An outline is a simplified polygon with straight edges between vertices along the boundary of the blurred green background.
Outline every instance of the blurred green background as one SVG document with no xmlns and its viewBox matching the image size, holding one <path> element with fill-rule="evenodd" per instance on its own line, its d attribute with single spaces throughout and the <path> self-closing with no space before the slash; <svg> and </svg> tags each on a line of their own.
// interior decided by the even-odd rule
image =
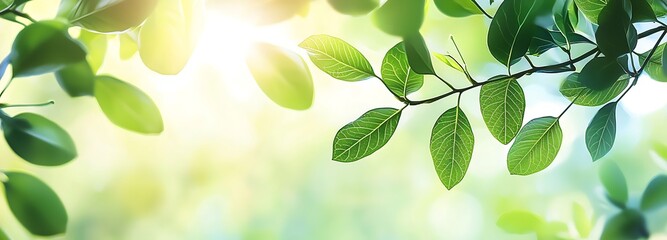
<svg viewBox="0 0 667 240">
<path fill-rule="evenodd" d="M 486 129 L 479 112 L 478 89 L 465 94 L 463 108 L 470 118 L 477 141 L 470 168 L 464 181 L 452 191 L 447 191 L 437 178 L 428 149 L 430 130 L 437 117 L 454 104 L 454 98 L 408 110 L 404 115 L 395 136 L 382 150 L 359 162 L 347 164 L 331 161 L 331 143 L 337 130 L 369 109 L 379 107 L 401 107 L 378 80 L 351 83 L 334 80 L 311 65 L 316 91 L 313 107 L 306 111 L 286 110 L 271 102 L 254 82 L 244 60 L 253 42 L 260 41 L 276 44 L 306 54 L 296 46 L 311 34 L 327 34 L 342 38 L 363 52 L 377 70 L 386 51 L 401 40 L 376 30 L 369 16 L 352 17 L 339 14 L 323 0 L 313 1 L 307 15 L 270 25 L 254 25 L 251 18 L 262 12 L 255 12 L 253 1 L 210 1 L 202 34 L 194 54 L 184 71 L 177 76 L 161 76 L 146 69 L 137 56 L 127 61 L 120 61 L 118 41 L 112 39 L 101 73 L 111 73 L 145 90 L 159 104 L 165 123 L 165 132 L 159 136 L 142 136 L 119 129 L 107 121 L 93 99 L 71 99 L 60 90 L 52 75 L 17 80 L 3 102 L 37 102 L 54 99 L 57 105 L 32 110 L 53 119 L 71 133 L 79 151 L 79 158 L 63 167 L 47 168 L 31 165 L 15 156 L 6 144 L 0 144 L 0 168 L 33 172 L 50 185 L 62 198 L 70 217 L 68 234 L 53 239 L 447 239 L 533 239 L 535 235 L 514 235 L 506 233 L 496 226 L 497 217 L 510 210 L 528 210 L 549 219 L 567 222 L 572 236 L 578 236 L 572 223 L 572 206 L 575 201 L 596 217 L 592 237 L 599 236 L 605 218 L 616 212 L 605 198 L 596 172 L 601 162 L 617 162 L 627 176 L 633 205 L 653 175 L 667 172 L 667 142 L 665 85 L 643 77 L 620 105 L 617 141 L 609 156 L 593 164 L 584 145 L 583 132 L 597 108 L 575 107 L 562 118 L 564 143 L 556 161 L 546 170 L 527 177 L 508 175 L 505 159 L 509 147 L 497 143 Z M 490 21 L 481 16 L 448 18 L 431 6 L 422 31 L 432 52 L 455 53 L 448 36 L 454 35 L 475 77 L 483 79 L 505 72 L 503 66 L 494 62 L 486 47 L 486 30 Z M 525 121 L 536 117 L 559 114 L 569 103 L 557 90 L 566 74 L 538 75 L 522 78 L 528 104 Z M 32 239 L 13 217 L 6 204 L 0 202 L 0 226 L 15 239 Z M 25 10 L 38 20 L 54 17 L 59 1 L 33 1 Z M 667 208 L 648 216 L 653 239 L 667 239 Z M 13 34 L 0 34 L 0 56 L 8 54 L 19 25 L 0 21 L 0 29 Z M 415 98 L 425 98 L 446 90 L 434 79 L 428 78 L 423 91 Z M 465 84 L 464 76 L 439 64 L 437 71 L 455 84 Z M 537 63 L 562 61 L 566 57 L 549 51 Z M 654 38 L 640 43 L 640 47 L 649 48 Z M 11 109 L 10 114 L 20 113 L 21 109 Z"/>
</svg>

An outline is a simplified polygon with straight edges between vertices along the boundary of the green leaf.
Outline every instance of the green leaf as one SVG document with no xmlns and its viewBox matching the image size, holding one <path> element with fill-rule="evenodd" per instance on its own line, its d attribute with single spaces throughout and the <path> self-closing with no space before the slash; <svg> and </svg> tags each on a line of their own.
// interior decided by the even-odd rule
<svg viewBox="0 0 667 240">
<path fill-rule="evenodd" d="M 514 143 L 511 147 L 508 154 L 507 162 L 510 173 L 514 175 L 528 175 L 539 172 L 549 166 L 556 157 L 562 143 L 562 131 L 559 124 L 559 119 L 552 117 L 544 117 L 532 120 L 523 127 L 518 134 Z"/>
<path fill-rule="evenodd" d="M 465 70 L 463 66 L 452 56 L 448 54 L 447 55 L 436 53 L 434 53 L 434 56 L 443 63 L 444 63 L 450 67 L 460 72 L 465 73 Z"/>
<path fill-rule="evenodd" d="M 624 209 L 623 211 L 617 214 L 612 217 L 606 222 L 600 239 L 645 239 L 649 237 L 649 233 L 647 228 L 646 223 L 645 217 L 641 213 L 636 210 L 630 209 Z"/>
<path fill-rule="evenodd" d="M 451 17 L 464 17 L 472 15 L 483 14 L 483 12 L 472 2 L 475 0 L 434 0 L 436 7 L 443 13 Z"/>
<path fill-rule="evenodd" d="M 573 0 L 565 0 L 563 6 L 560 11 L 554 12 L 555 25 L 565 40 L 566 44 L 566 49 L 571 49 L 570 39 L 568 35 L 574 33 L 576 26 L 572 21 L 573 20 L 570 16 L 571 12 L 571 9 L 573 5 Z M 573 14 L 578 14 L 575 10 Z"/>
<path fill-rule="evenodd" d="M 597 24 L 598 18 L 598 16 L 602 10 L 607 4 L 607 0 L 574 0 L 576 5 L 580 11 L 584 14 L 585 17 L 589 19 L 592 23 Z"/>
<path fill-rule="evenodd" d="M 418 91 L 423 85 L 424 77 L 414 72 L 410 66 L 406 55 L 404 45 L 403 43 L 399 43 L 388 51 L 383 60 L 381 74 L 382 72 L 382 80 L 390 91 L 402 98 L 406 98 L 408 94 Z"/>
<path fill-rule="evenodd" d="M 666 15 L 667 15 L 667 2 L 666 2 L 663 0 L 647 0 L 647 1 L 653 10 L 653 11 L 657 18 L 658 17 L 662 17 Z"/>
<path fill-rule="evenodd" d="M 632 8 L 632 22 L 655 22 L 656 20 L 656 15 L 653 10 L 651 5 L 646 1 L 648 0 L 630 0 Z"/>
<path fill-rule="evenodd" d="M 135 33 L 133 32 L 129 32 L 127 33 L 122 34 L 119 36 L 120 46 L 120 58 L 123 60 L 127 60 L 133 57 L 138 51 L 138 46 L 137 37 Z"/>
<path fill-rule="evenodd" d="M 86 48 L 87 52 L 87 56 L 86 58 L 93 72 L 97 73 L 99 69 L 103 64 L 107 49 L 107 36 L 102 34 L 93 33 L 82 29 L 78 39 Z"/>
<path fill-rule="evenodd" d="M 334 78 L 346 81 L 359 81 L 374 77 L 375 75 L 369 61 L 355 48 L 349 44 L 338 38 L 326 35 L 314 35 L 303 41 L 299 46 L 308 51 L 311 61 L 320 69 Z"/>
<path fill-rule="evenodd" d="M 417 34 L 410 35 L 404 38 L 406 53 L 409 64 L 415 72 L 420 74 L 435 75 L 435 71 L 433 67 L 431 57 L 428 49 L 425 42 L 424 38 L 419 33 L 415 33 Z"/>
<path fill-rule="evenodd" d="M 474 144 L 474 137 L 470 123 L 461 108 L 457 106 L 448 110 L 441 115 L 436 122 L 433 128 L 430 143 L 430 150 L 438 176 L 447 189 L 451 189 L 463 180 L 471 161 Z"/>
<path fill-rule="evenodd" d="M 645 71 L 651 78 L 657 81 L 663 82 L 667 82 L 667 74 L 663 70 L 663 59 L 665 44 L 662 44 L 657 47 L 655 52 L 648 62 L 646 66 Z M 639 58 L 642 63 L 645 61 L 650 53 L 650 50 L 646 52 L 639 55 Z"/>
<path fill-rule="evenodd" d="M 573 32 L 569 32 L 564 34 L 560 32 L 548 30 L 544 28 L 537 27 L 534 34 L 533 38 L 529 47 L 528 54 L 538 56 L 551 49 L 559 47 L 566 50 L 572 45 L 575 44 L 586 43 L 594 45 L 596 44 L 585 37 L 577 33 Z"/>
<path fill-rule="evenodd" d="M 579 81 L 585 86 L 590 89 L 595 90 L 604 90 L 609 88 L 614 85 L 621 76 L 625 73 L 617 61 L 614 59 L 606 57 L 599 57 L 591 60 L 585 65 L 578 77 Z"/>
<path fill-rule="evenodd" d="M 603 90 L 594 90 L 586 87 L 579 79 L 579 73 L 572 73 L 562 82 L 560 89 L 561 94 L 571 101 L 575 101 L 575 104 L 583 106 L 600 106 L 610 101 L 622 93 L 624 89 L 628 86 L 630 79 L 629 77 L 622 78 L 614 83 L 612 86 Z"/>
<path fill-rule="evenodd" d="M 589 235 L 593 226 L 591 219 L 587 213 L 583 206 L 575 202 L 573 205 L 573 219 L 575 227 L 580 237 L 585 238 L 587 238 Z"/>
<path fill-rule="evenodd" d="M 37 178 L 27 174 L 16 172 L 5 172 L 9 180 L 4 183 L 6 199 L 10 209 L 19 222 L 32 234 L 40 236 L 51 236 L 65 233 L 67 227 L 68 217 L 63 204 L 54 191 L 48 186 Z"/>
<path fill-rule="evenodd" d="M 159 1 L 155 11 L 146 21 L 140 30 L 138 39 L 139 53 L 144 64 L 152 70 L 158 73 L 168 75 L 175 75 L 181 72 L 188 62 L 195 48 L 199 34 L 199 26 L 203 26 L 204 6 L 204 0 L 174 0 L 170 1 Z"/>
<path fill-rule="evenodd" d="M 488 47 L 493 56 L 500 62 L 509 67 L 514 64 L 525 55 L 529 48 L 534 31 L 534 21 L 540 10 L 542 2 L 541 0 L 505 0 L 500 6 L 493 19 L 490 26 L 488 36 Z"/>
<path fill-rule="evenodd" d="M 90 96 L 94 96 L 94 83 L 95 75 L 91 67 L 88 62 L 84 60 L 78 63 L 71 64 L 59 70 L 55 74 L 56 78 L 59 84 L 71 97 Z"/>
<path fill-rule="evenodd" d="M 568 230 L 568 225 L 562 222 L 547 222 L 549 223 L 542 224 L 537 231 L 537 240 L 565 240 L 570 239 L 562 236 L 567 236 Z"/>
<path fill-rule="evenodd" d="M 65 24 L 58 21 L 40 21 L 32 24 L 26 27 L 17 35 L 13 45 L 10 57 L 10 61 L 13 67 L 13 71 L 14 77 L 24 77 L 43 74 L 56 71 L 69 64 L 76 63 L 85 60 L 86 53 L 82 46 L 68 35 Z"/>
<path fill-rule="evenodd" d="M 604 7 L 599 16 L 599 26 L 595 34 L 600 51 L 604 54 L 607 59 L 615 59 L 622 55 L 629 53 L 637 46 L 637 32 L 631 21 L 631 8 L 632 8 L 626 0 L 609 0 L 608 4 Z"/>
<path fill-rule="evenodd" d="M 0 240 L 10 240 L 10 239 L 2 229 L 0 229 Z"/>
<path fill-rule="evenodd" d="M 645 190 L 641 199 L 641 210 L 646 211 L 650 211 L 657 210 L 663 208 L 667 205 L 667 175 L 660 175 L 653 178 Z"/>
<path fill-rule="evenodd" d="M 348 15 L 357 16 L 364 15 L 370 12 L 379 6 L 378 0 L 328 0 L 329 3 L 334 9 L 340 13 Z"/>
<path fill-rule="evenodd" d="M 93 31 L 106 33 L 121 32 L 137 26 L 141 25 L 153 11 L 158 0 L 144 0 L 140 1 L 134 0 L 65 0 L 61 2 L 58 15 L 67 19 L 73 24 Z"/>
<path fill-rule="evenodd" d="M 102 110 L 110 121 L 122 128 L 139 133 L 150 134 L 159 134 L 164 130 L 162 118 L 158 108 L 149 96 L 148 96 L 139 89 L 127 83 L 110 76 L 98 76 L 95 81 L 95 96 Z"/>
<path fill-rule="evenodd" d="M 606 155 L 612 148 L 615 140 L 616 128 L 616 108 L 617 104 L 616 102 L 612 102 L 601 108 L 591 121 L 586 131 L 585 137 L 587 148 L 594 162 Z"/>
<path fill-rule="evenodd" d="M 525 234 L 534 232 L 538 230 L 544 222 L 542 218 L 530 212 L 526 211 L 516 210 L 518 211 L 513 211 L 502 214 L 495 224 L 508 233 L 521 234 Z"/>
<path fill-rule="evenodd" d="M 599 173 L 601 181 L 607 192 L 607 196 L 612 203 L 619 207 L 624 208 L 625 205 L 628 199 L 628 193 L 627 184 L 623 173 L 619 167 L 613 162 L 609 162 L 603 165 Z"/>
<path fill-rule="evenodd" d="M 425 10 L 425 0 L 389 0 L 377 10 L 372 15 L 375 25 L 384 32 L 392 35 L 404 37 L 418 33 L 423 23 Z"/>
<path fill-rule="evenodd" d="M 247 58 L 246 62 L 255 80 L 265 94 L 276 103 L 284 107 L 297 110 L 303 110 L 308 109 L 312 105 L 314 90 L 312 76 L 304 60 L 297 54 L 273 45 L 265 43 L 257 43 Z"/>
<path fill-rule="evenodd" d="M 339 130 L 335 137 L 333 147 L 333 160 L 341 162 L 354 162 L 372 154 L 384 146 L 389 141 L 396 129 L 401 115 L 401 110 L 390 108 L 378 108 L 367 112 L 356 120 L 348 124 Z"/>
<path fill-rule="evenodd" d="M 526 106 L 525 97 L 523 90 L 516 79 L 505 76 L 498 76 L 506 79 L 483 85 L 480 94 L 480 105 L 483 118 L 492 135 L 499 141 L 504 144 L 508 144 L 518 133 L 522 126 Z M 497 77 L 489 81 L 494 81 Z"/>
<path fill-rule="evenodd" d="M 39 115 L 31 113 L 23 113 L 11 118 L 7 117 L 3 117 L 2 126 L 7 143 L 16 154 L 27 161 L 34 164 L 44 166 L 55 166 L 62 165 L 71 161 L 77 156 L 77 151 L 73 141 L 67 132 L 55 123 Z"/>
</svg>

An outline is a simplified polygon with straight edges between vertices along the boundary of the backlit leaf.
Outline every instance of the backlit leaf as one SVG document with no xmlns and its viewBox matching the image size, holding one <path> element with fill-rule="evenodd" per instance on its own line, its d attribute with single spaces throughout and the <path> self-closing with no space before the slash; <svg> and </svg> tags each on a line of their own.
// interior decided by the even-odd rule
<svg viewBox="0 0 667 240">
<path fill-rule="evenodd" d="M 389 0 L 374 12 L 372 16 L 374 22 L 378 28 L 388 34 L 403 37 L 412 35 L 418 33 L 424 19 L 425 0 Z"/>
<path fill-rule="evenodd" d="M 98 76 L 95 81 L 95 96 L 100 107 L 109 120 L 119 127 L 135 132 L 147 134 L 157 134 L 162 132 L 164 128 L 162 118 L 159 109 L 150 97 L 137 88 L 129 84 L 109 76 Z"/>
<path fill-rule="evenodd" d="M 650 59 L 646 66 L 645 71 L 651 78 L 657 81 L 663 82 L 667 82 L 667 74 L 663 70 L 664 66 L 663 63 L 663 59 L 665 44 L 660 44 Z M 639 55 L 639 58 L 642 63 L 645 61 L 650 53 L 650 50 L 646 52 Z"/>
<path fill-rule="evenodd" d="M 646 188 L 642 196 L 641 201 L 641 209 L 644 211 L 648 211 L 657 210 L 663 208 L 667 206 L 667 175 L 660 175 L 653 178 Z"/>
<path fill-rule="evenodd" d="M 610 101 L 622 93 L 624 89 L 628 86 L 630 79 L 629 77 L 622 78 L 614 83 L 612 86 L 603 90 L 594 90 L 586 87 L 579 79 L 579 73 L 572 73 L 562 82 L 560 89 L 561 94 L 573 102 L 576 98 L 575 104 L 583 106 L 601 106 Z"/>
<path fill-rule="evenodd" d="M 140 25 L 154 10 L 157 0 L 65 0 L 61 2 L 58 15 L 68 19 L 71 23 L 85 28 L 92 31 L 108 33 L 113 32 L 121 32 Z"/>
<path fill-rule="evenodd" d="M 540 171 L 548 167 L 556 157 L 562 143 L 562 131 L 559 124 L 559 119 L 552 117 L 544 117 L 532 120 L 523 127 L 518 134 L 514 143 L 511 147 L 508 154 L 507 162 L 510 173 L 514 175 L 529 175 Z"/>
<path fill-rule="evenodd" d="M 483 12 L 472 2 L 475 0 L 435 0 L 434 2 L 438 9 L 443 13 L 449 16 L 454 17 L 464 17 L 472 15 L 483 14 Z"/>
<path fill-rule="evenodd" d="M 599 173 L 601 181 L 603 185 L 607 192 L 607 195 L 610 201 L 617 206 L 624 207 L 627 202 L 628 198 L 628 190 L 626 181 L 623 173 L 620 168 L 614 162 L 609 162 L 602 165 Z"/>
<path fill-rule="evenodd" d="M 615 59 L 604 57 L 599 57 L 591 60 L 585 65 L 581 72 L 578 76 L 578 80 L 586 87 L 593 90 L 604 90 L 609 88 L 614 85 L 621 76 L 625 73 L 621 67 Z"/>
<path fill-rule="evenodd" d="M 518 133 L 522 126 L 526 106 L 525 97 L 523 90 L 516 79 L 503 76 L 498 76 L 506 79 L 483 85 L 480 94 L 480 105 L 483 118 L 492 135 L 499 141 L 504 144 L 508 144 Z"/>
<path fill-rule="evenodd" d="M 470 164 L 472 156 L 474 144 L 474 137 L 471 126 L 466 116 L 459 106 L 448 110 L 441 115 L 436 122 L 433 128 L 430 143 L 430 150 L 436 171 L 441 181 L 447 189 L 451 189 L 459 183 L 464 177 Z"/>
<path fill-rule="evenodd" d="M 505 0 L 500 6 L 493 19 L 490 26 L 488 36 L 488 46 L 490 51 L 495 58 L 504 65 L 509 67 L 518 61 L 528 51 L 535 27 L 534 22 L 541 8 L 542 0 Z"/>
<path fill-rule="evenodd" d="M 390 108 L 379 108 L 367 112 L 356 120 L 348 124 L 339 130 L 335 137 L 333 147 L 333 160 L 341 162 L 354 162 L 372 154 L 384 146 L 390 139 L 396 130 L 401 114 L 401 110 Z"/>
<path fill-rule="evenodd" d="M 71 97 L 90 96 L 94 96 L 94 90 L 95 74 L 92 69 L 88 62 L 84 60 L 78 63 L 71 64 L 59 70 L 55 74 L 56 78 L 59 84 Z"/>
<path fill-rule="evenodd" d="M 379 3 L 378 0 L 328 0 L 329 4 L 337 11 L 341 13 L 354 16 L 363 15 L 368 13 L 378 7 Z"/>
<path fill-rule="evenodd" d="M 613 146 L 615 140 L 616 128 L 616 108 L 617 104 L 616 102 L 612 102 L 601 108 L 591 121 L 586 131 L 585 137 L 587 148 L 594 162 L 607 154 Z"/>
<path fill-rule="evenodd" d="M 409 94 L 417 91 L 422 87 L 424 79 L 422 75 L 415 73 L 410 66 L 406 55 L 403 43 L 399 43 L 389 50 L 385 56 L 383 61 L 381 73 L 382 73 L 382 80 L 388 88 L 391 91 L 398 96 L 404 98 Z"/>
<path fill-rule="evenodd" d="M 537 231 L 544 222 L 542 218 L 530 212 L 518 210 L 519 211 L 513 211 L 502 214 L 495 224 L 508 233 L 522 234 L 531 233 Z"/>
<path fill-rule="evenodd" d="M 326 35 L 314 35 L 303 41 L 299 46 L 308 51 L 311 61 L 320 69 L 334 78 L 346 81 L 359 81 L 374 77 L 375 75 L 369 61 L 355 48 L 341 39 Z"/>
<path fill-rule="evenodd" d="M 593 226 L 592 219 L 587 213 L 583 206 L 575 202 L 573 205 L 573 219 L 575 227 L 577 231 L 582 238 L 586 238 L 588 237 Z"/>
</svg>

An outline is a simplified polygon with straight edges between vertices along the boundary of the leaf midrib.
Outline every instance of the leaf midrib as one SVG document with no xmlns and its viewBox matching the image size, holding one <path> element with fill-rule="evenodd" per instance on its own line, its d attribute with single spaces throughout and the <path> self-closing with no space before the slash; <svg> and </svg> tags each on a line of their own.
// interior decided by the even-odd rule
<svg viewBox="0 0 667 240">
<path fill-rule="evenodd" d="M 555 120 L 534 143 L 535 144 L 532 144 L 530 148 L 517 162 L 516 166 L 513 170 L 517 170 L 516 169 L 517 166 L 518 168 L 525 159 L 533 150 L 538 144 L 537 143 L 542 141 L 542 140 L 551 130 L 556 124 L 558 121 L 558 119 L 555 119 Z"/>
<path fill-rule="evenodd" d="M 317 49 L 307 46 L 308 47 L 304 47 L 308 50 L 325 56 L 336 61 L 337 62 L 354 70 L 360 73 L 362 73 L 368 75 L 368 77 L 373 77 L 374 75 L 374 73 L 368 73 L 361 69 L 344 62 L 343 62 L 336 58 L 332 56 L 327 53 Z"/>
<path fill-rule="evenodd" d="M 338 159 L 360 143 L 365 139 L 375 132 L 395 116 L 401 112 L 401 110 L 395 110 L 395 113 L 392 114 L 380 123 L 377 127 L 372 129 L 368 134 L 366 134 L 361 138 L 357 141 L 356 141 L 342 152 L 334 157 L 334 159 Z"/>
</svg>

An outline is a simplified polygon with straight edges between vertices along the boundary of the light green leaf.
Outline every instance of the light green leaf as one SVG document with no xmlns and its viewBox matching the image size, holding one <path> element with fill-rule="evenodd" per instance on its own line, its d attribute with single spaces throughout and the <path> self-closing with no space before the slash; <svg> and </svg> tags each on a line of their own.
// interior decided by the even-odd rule
<svg viewBox="0 0 667 240">
<path fill-rule="evenodd" d="M 577 7 L 592 23 L 597 24 L 598 16 L 602 10 L 607 4 L 607 0 L 574 0 Z"/>
<path fill-rule="evenodd" d="M 659 45 L 654 54 L 649 61 L 646 66 L 645 71 L 651 78 L 657 81 L 663 82 L 667 82 L 667 74 L 663 70 L 664 66 L 663 65 L 663 59 L 665 44 Z M 650 52 L 650 50 L 646 52 L 639 55 L 639 58 L 642 63 L 646 60 Z"/>
<path fill-rule="evenodd" d="M 107 49 L 107 36 L 102 34 L 93 33 L 82 29 L 78 39 L 86 48 L 87 52 L 87 56 L 86 58 L 93 72 L 97 73 L 99 69 L 103 64 Z"/>
<path fill-rule="evenodd" d="M 375 25 L 384 32 L 393 35 L 403 37 L 418 33 L 423 23 L 425 10 L 425 0 L 388 0 L 378 9 L 372 15 Z"/>
<path fill-rule="evenodd" d="M 73 24 L 80 26 L 93 31 L 106 33 L 121 32 L 142 24 L 153 11 L 158 0 L 142 0 L 140 1 L 134 0 L 65 0 L 61 2 L 58 15 L 67 19 Z"/>
<path fill-rule="evenodd" d="M 562 82 L 560 89 L 561 94 L 573 102 L 576 98 L 575 104 L 583 106 L 600 106 L 610 101 L 622 93 L 624 89 L 628 86 L 630 79 L 629 77 L 622 77 L 622 79 L 617 81 L 609 88 L 602 90 L 594 90 L 586 87 L 579 79 L 579 73 L 572 73 Z"/>
<path fill-rule="evenodd" d="M 133 57 L 138 51 L 138 45 L 136 33 L 132 32 L 129 32 L 119 35 L 120 58 L 123 60 L 127 60 Z"/>
<path fill-rule="evenodd" d="M 499 141 L 504 144 L 508 144 L 517 134 L 522 127 L 526 104 L 523 90 L 516 79 L 503 76 L 499 76 L 490 80 L 495 82 L 483 85 L 480 94 L 480 105 L 483 118 L 492 135 Z M 503 80 L 495 81 L 498 78 L 507 78 Z"/>
<path fill-rule="evenodd" d="M 406 53 L 408 60 L 409 64 L 412 68 L 414 72 L 421 74 L 435 75 L 435 71 L 433 67 L 431 57 L 428 49 L 425 42 L 424 38 L 419 33 L 415 33 L 417 34 L 410 35 L 404 38 L 404 42 Z"/>
<path fill-rule="evenodd" d="M 585 65 L 581 72 L 578 76 L 578 80 L 585 86 L 590 89 L 598 91 L 607 89 L 613 86 L 617 81 L 625 73 L 624 71 L 615 59 L 604 57 L 599 57 L 591 60 Z"/>
<path fill-rule="evenodd" d="M 359 81 L 374 77 L 375 75 L 369 61 L 355 48 L 349 44 L 338 38 L 326 35 L 314 35 L 303 41 L 299 46 L 308 51 L 311 61 L 320 69 L 334 78 L 346 81 Z"/>
<path fill-rule="evenodd" d="M 525 234 L 534 232 L 538 230 L 545 221 L 539 216 L 527 211 L 518 210 L 505 213 L 500 216 L 496 223 L 497 226 L 509 233 L 520 234 Z"/>
<path fill-rule="evenodd" d="M 612 162 L 608 162 L 603 165 L 599 173 L 601 181 L 607 192 L 607 196 L 612 203 L 619 207 L 624 208 L 627 202 L 628 198 L 628 190 L 626 181 L 623 173 L 620 168 L 616 164 Z"/>
<path fill-rule="evenodd" d="M 657 18 L 658 17 L 662 17 L 666 15 L 667 15 L 667 2 L 666 2 L 663 0 L 647 0 L 647 1 L 653 10 L 653 11 Z"/>
<path fill-rule="evenodd" d="M 548 222 L 541 225 L 537 232 L 537 240 L 570 240 L 566 237 L 568 234 L 568 227 L 566 223 L 560 222 Z"/>
<path fill-rule="evenodd" d="M 559 124 L 559 119 L 552 117 L 544 117 L 532 120 L 525 125 L 518 134 L 514 143 L 511 147 L 508 154 L 507 162 L 510 173 L 514 175 L 529 175 L 541 171 L 550 165 L 556 157 L 562 143 L 562 131 Z"/>
<path fill-rule="evenodd" d="M 642 213 L 633 209 L 624 209 L 623 211 L 613 216 L 606 222 L 600 239 L 646 239 L 650 236 L 646 225 L 646 220 Z"/>
<path fill-rule="evenodd" d="M 2 229 L 0 229 L 0 240 L 10 240 L 10 239 Z"/>
<path fill-rule="evenodd" d="M 660 175 L 653 178 L 646 188 L 641 199 L 641 203 L 640 206 L 643 211 L 651 211 L 660 209 L 667 206 L 667 175 Z"/>
<path fill-rule="evenodd" d="M 472 2 L 476 0 L 434 0 L 436 7 L 443 13 L 451 17 L 464 17 L 472 15 L 483 14 L 483 12 Z"/>
<path fill-rule="evenodd" d="M 616 108 L 617 104 L 616 102 L 612 102 L 601 108 L 591 121 L 586 131 L 585 137 L 587 148 L 593 159 L 594 162 L 606 155 L 612 148 L 615 140 L 616 128 Z"/>
<path fill-rule="evenodd" d="M 308 109 L 312 105 L 314 88 L 311 74 L 304 60 L 297 54 L 273 45 L 265 43 L 257 43 L 247 58 L 246 62 L 255 80 L 265 94 L 276 103 L 284 107 L 297 110 L 303 110 Z"/>
<path fill-rule="evenodd" d="M 98 76 L 95 81 L 95 96 L 102 110 L 110 121 L 122 128 L 139 133 L 150 134 L 157 134 L 162 132 L 164 128 L 162 118 L 158 108 L 150 97 L 137 88 L 129 84 L 115 78 L 108 76 Z"/>
<path fill-rule="evenodd" d="M 467 171 L 471 161 L 474 145 L 474 137 L 470 123 L 461 108 L 457 106 L 448 110 L 441 115 L 436 122 L 433 128 L 430 143 L 430 150 L 436 171 L 441 181 L 447 189 L 451 189 L 459 183 L 464 177 Z"/>
<path fill-rule="evenodd" d="M 19 222 L 32 234 L 40 236 L 51 236 L 66 233 L 68 218 L 67 213 L 62 202 L 53 190 L 39 179 L 27 174 L 16 172 L 5 172 L 9 180 L 4 183 L 6 199 L 10 209 Z"/>
<path fill-rule="evenodd" d="M 383 60 L 381 74 L 382 72 L 382 80 L 390 91 L 402 98 L 406 98 L 408 94 L 418 91 L 423 85 L 424 77 L 414 72 L 408 62 L 403 43 L 399 43 L 388 51 Z"/>
<path fill-rule="evenodd" d="M 378 0 L 328 0 L 329 4 L 337 11 L 344 14 L 355 16 L 364 15 L 368 13 L 377 8 L 379 4 Z"/>
<path fill-rule="evenodd" d="M 493 56 L 500 62 L 508 67 L 512 65 L 525 55 L 529 48 L 534 31 L 534 22 L 543 3 L 543 0 L 505 0 L 500 6 L 493 19 L 490 26 L 488 36 L 488 47 Z"/>
<path fill-rule="evenodd" d="M 573 205 L 573 219 L 575 227 L 580 237 L 584 238 L 588 237 L 593 226 L 593 224 L 591 218 L 587 213 L 583 206 L 575 202 Z"/>
<path fill-rule="evenodd" d="M 353 162 L 370 155 L 384 146 L 389 141 L 396 129 L 400 119 L 401 114 L 401 110 L 390 108 L 379 108 L 367 112 L 356 120 L 348 124 L 339 130 L 335 137 L 333 147 L 333 160 L 341 162 Z"/>
<path fill-rule="evenodd" d="M 67 132 L 55 123 L 39 115 L 31 113 L 23 113 L 11 118 L 3 116 L 2 127 L 6 141 L 11 148 L 18 156 L 31 163 L 43 166 L 56 166 L 65 164 L 74 159 L 77 155 L 76 148 L 72 139 Z"/>
<path fill-rule="evenodd" d="M 66 31 L 66 25 L 58 21 L 41 21 L 30 25 L 26 27 L 17 35 L 13 45 L 10 57 L 10 61 L 12 65 L 14 77 L 24 77 L 43 74 L 59 70 L 69 64 L 76 63 L 85 60 L 86 53 L 82 46 L 75 40 L 70 37 Z"/>
<path fill-rule="evenodd" d="M 71 64 L 59 70 L 55 74 L 56 78 L 59 84 L 71 97 L 90 96 L 94 96 L 94 83 L 95 75 L 91 67 L 88 62 L 84 60 L 78 63 Z"/>
<path fill-rule="evenodd" d="M 434 53 L 434 55 L 436 58 L 450 67 L 460 72 L 464 73 L 465 71 L 464 67 L 452 56 L 448 54 L 446 55 L 438 53 Z"/>
</svg>

